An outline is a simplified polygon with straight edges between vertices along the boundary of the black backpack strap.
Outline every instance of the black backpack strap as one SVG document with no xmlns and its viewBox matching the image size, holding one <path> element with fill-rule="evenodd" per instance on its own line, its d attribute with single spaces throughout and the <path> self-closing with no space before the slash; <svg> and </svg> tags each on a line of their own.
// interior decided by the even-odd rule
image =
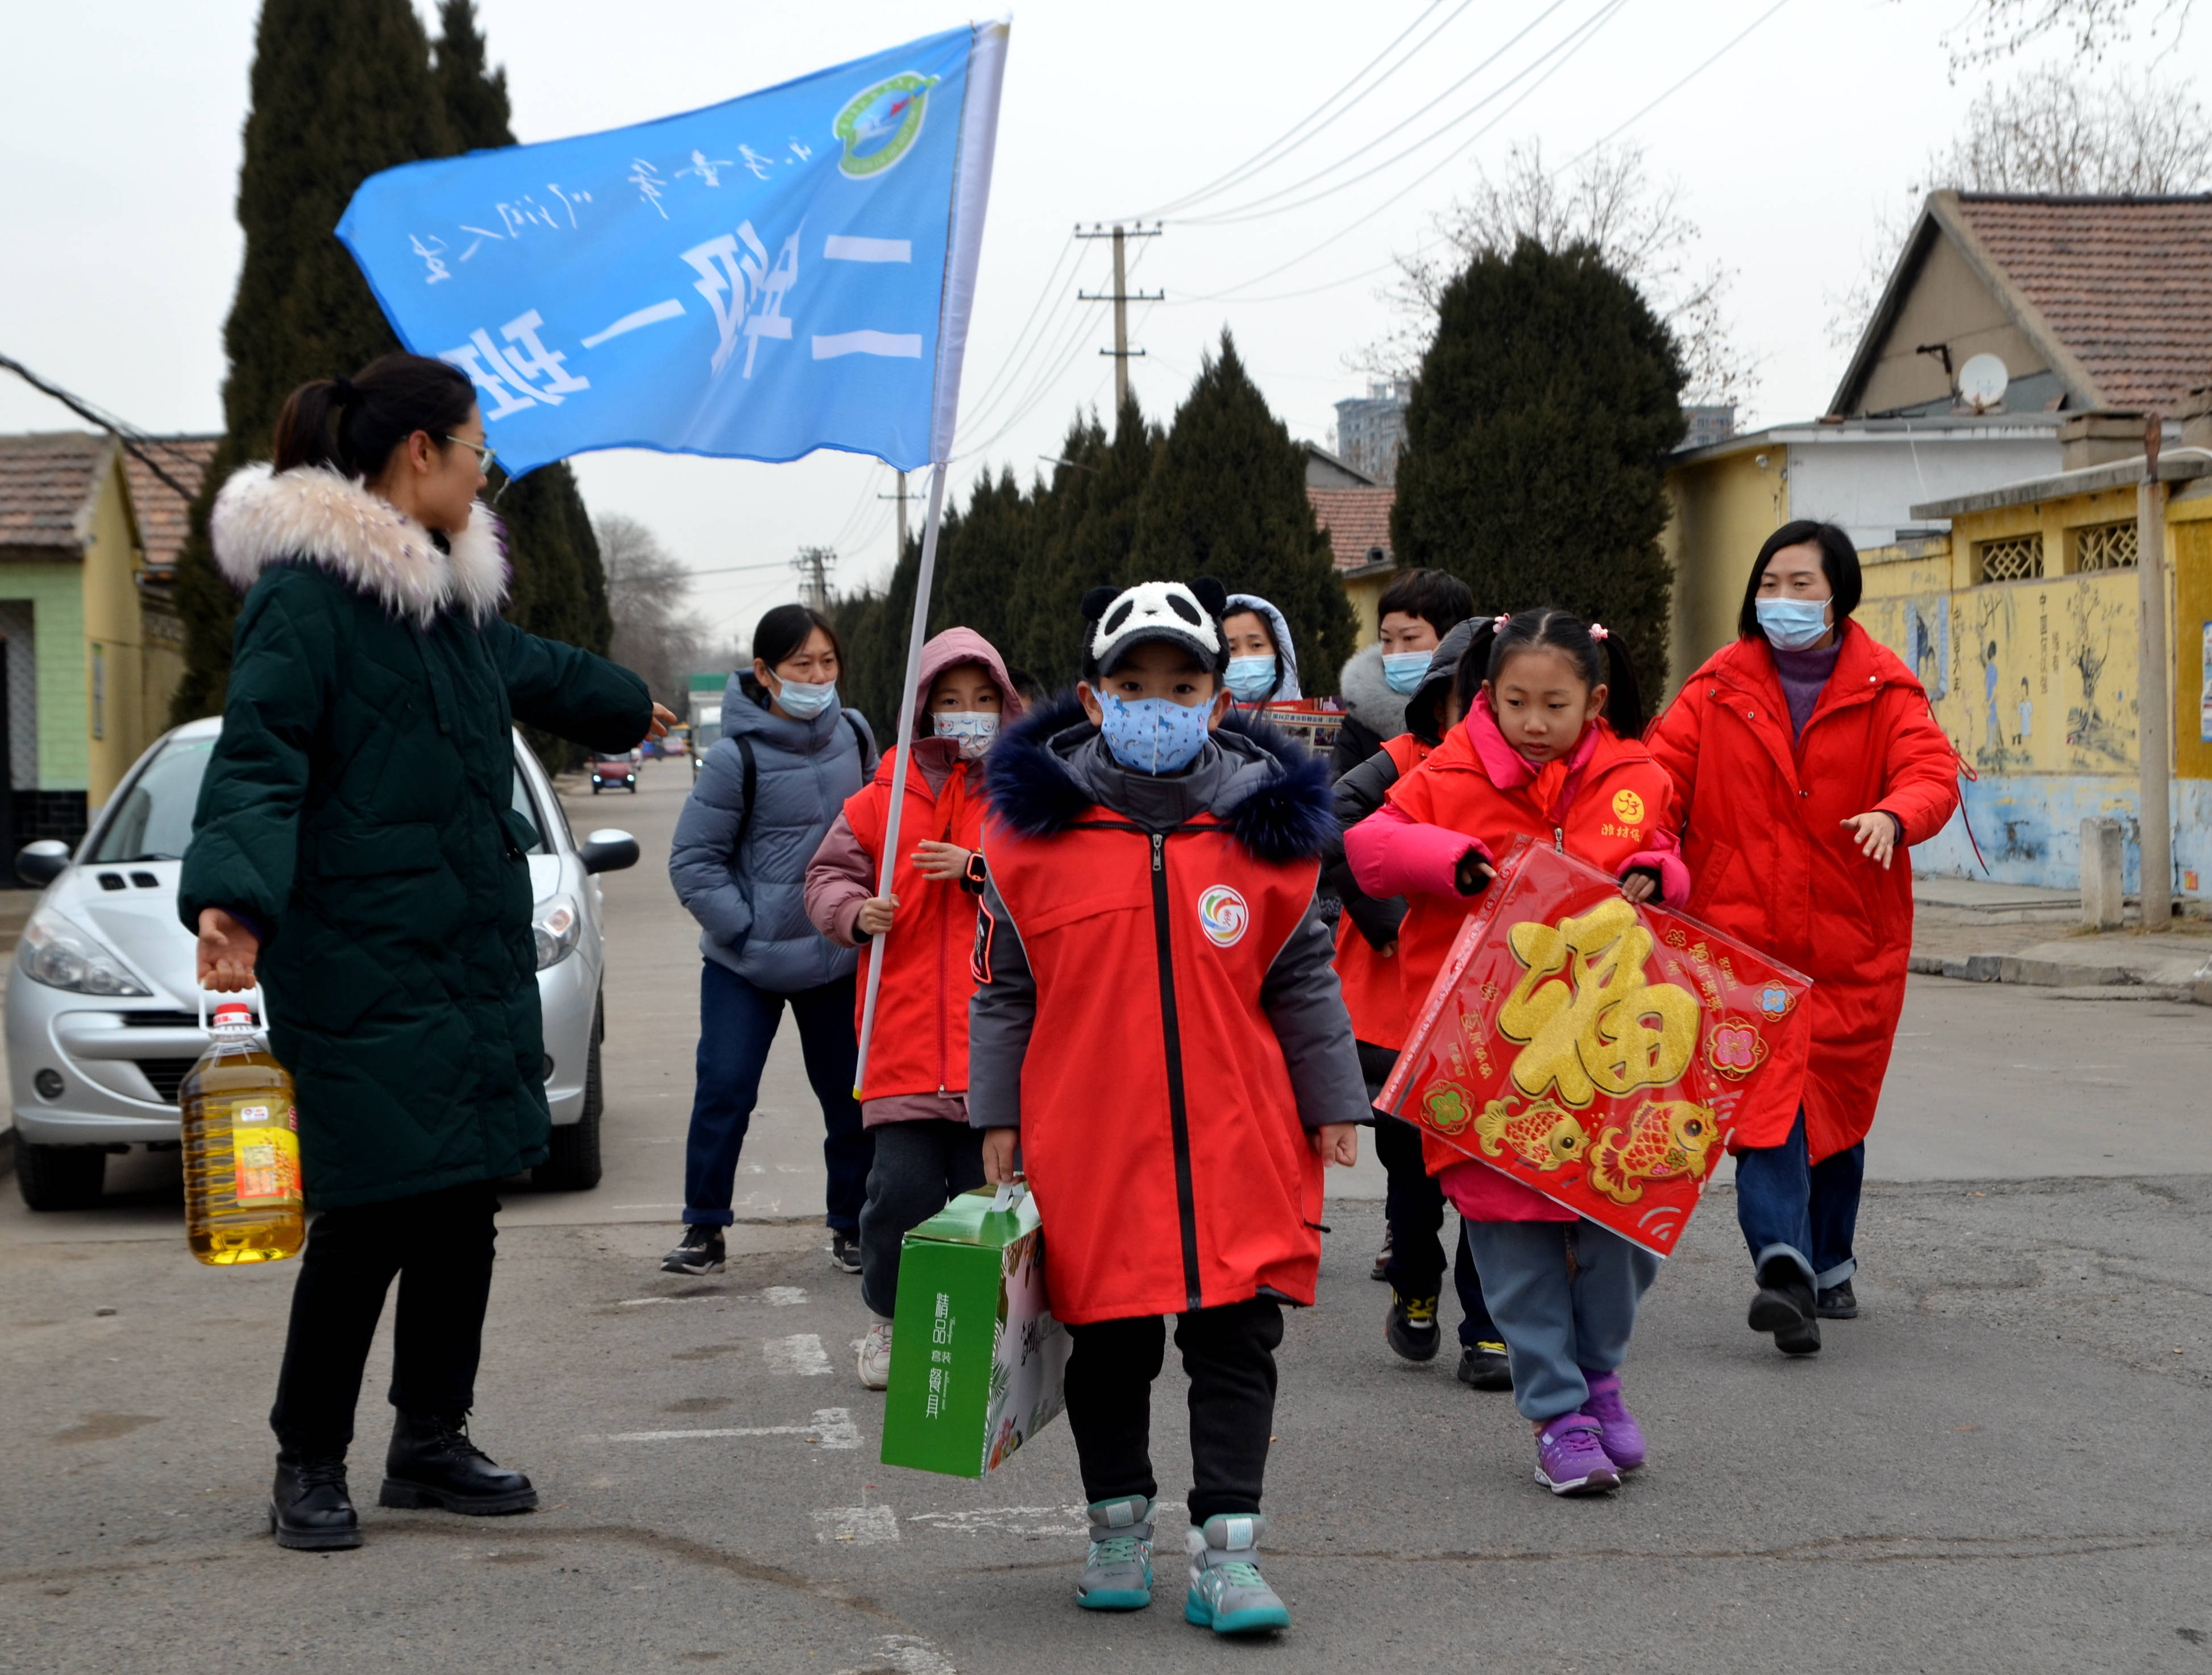
<svg viewBox="0 0 2212 1675">
<path fill-rule="evenodd" d="M 744 805 L 732 845 L 732 858 L 733 865 L 743 844 L 753 817 L 757 794 L 758 774 L 756 757 L 750 740 L 743 734 L 730 735 L 742 758 L 741 793 Z"/>
<path fill-rule="evenodd" d="M 880 758 L 871 756 L 871 742 L 867 734 L 856 713 L 849 709 L 842 710 L 842 717 L 854 734 L 864 769 L 864 779 L 872 777 Z"/>
</svg>

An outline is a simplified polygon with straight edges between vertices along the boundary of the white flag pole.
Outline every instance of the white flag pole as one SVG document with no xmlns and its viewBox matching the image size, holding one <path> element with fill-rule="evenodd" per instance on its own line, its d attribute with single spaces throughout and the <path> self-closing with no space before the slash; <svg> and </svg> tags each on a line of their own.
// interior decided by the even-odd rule
<svg viewBox="0 0 2212 1675">
<path fill-rule="evenodd" d="M 958 389 L 973 298 L 982 228 L 990 183 L 1009 25 L 1002 21 L 976 25 L 961 115 L 961 131 L 952 198 L 945 286 L 941 307 L 931 437 L 932 480 L 910 627 L 890 795 L 878 874 L 878 897 L 890 895 L 920 696 L 917 689 L 932 592 L 945 480 L 957 418 Z M 883 971 L 883 936 L 872 952 L 859 1035 L 854 1092 L 860 1098 L 871 1046 Z"/>
</svg>

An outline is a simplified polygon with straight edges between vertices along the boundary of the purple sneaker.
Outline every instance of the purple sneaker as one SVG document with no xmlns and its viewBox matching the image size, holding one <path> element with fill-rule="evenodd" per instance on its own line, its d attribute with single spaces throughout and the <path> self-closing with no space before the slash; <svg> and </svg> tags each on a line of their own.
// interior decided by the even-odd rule
<svg viewBox="0 0 2212 1675">
<path fill-rule="evenodd" d="M 1644 1440 L 1638 1423 L 1626 1408 L 1621 1396 L 1619 1372 L 1602 1372 L 1583 1368 L 1589 1394 L 1581 1411 L 1599 1424 L 1603 1450 L 1620 1472 L 1626 1474 L 1643 1467 L 1647 1457 Z"/>
<path fill-rule="evenodd" d="M 1585 1414 L 1577 1411 L 1553 1418 L 1538 1434 L 1539 1456 L 1535 1478 L 1559 1496 L 1605 1493 L 1619 1487 L 1620 1475 L 1601 1444 L 1600 1422 Z"/>
</svg>

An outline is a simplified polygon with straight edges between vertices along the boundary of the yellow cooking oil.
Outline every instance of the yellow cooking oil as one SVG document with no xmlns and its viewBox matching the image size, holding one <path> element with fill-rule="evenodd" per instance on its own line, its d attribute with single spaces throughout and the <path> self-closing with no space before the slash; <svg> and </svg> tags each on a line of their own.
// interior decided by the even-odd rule
<svg viewBox="0 0 2212 1675">
<path fill-rule="evenodd" d="M 211 1045 L 179 1085 L 188 1245 L 198 1261 L 216 1266 L 278 1261 L 296 1254 L 304 1240 L 306 1217 L 301 1180 L 296 1109 L 291 1076 L 262 1043 L 249 1006 L 233 1001 L 218 1005 L 210 1027 Z"/>
</svg>

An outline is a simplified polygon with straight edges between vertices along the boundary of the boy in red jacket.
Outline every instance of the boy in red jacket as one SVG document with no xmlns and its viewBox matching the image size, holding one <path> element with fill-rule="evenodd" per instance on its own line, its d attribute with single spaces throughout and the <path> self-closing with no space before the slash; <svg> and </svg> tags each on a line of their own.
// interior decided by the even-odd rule
<svg viewBox="0 0 2212 1675">
<path fill-rule="evenodd" d="M 1149 1391 L 1162 1366 L 1167 1313 L 1191 1382 L 1188 1620 L 1224 1635 L 1285 1627 L 1288 1611 L 1256 1569 L 1283 1304 L 1313 1301 L 1324 1161 L 1351 1164 L 1366 1098 L 1327 928 L 1314 909 L 1319 854 L 1334 825 L 1324 765 L 1260 723 L 1225 716 L 1224 590 L 1206 579 L 1090 594 L 1080 709 L 1064 700 L 1012 729 L 988 759 L 984 852 L 989 873 L 976 933 L 968 1104 L 991 1181 L 1012 1178 L 1017 1144 L 1046 1230 L 1051 1305 L 1073 1339 L 1065 1390 L 1093 1527 L 1078 1604 L 1121 1611 L 1149 1605 L 1156 1483 L 1149 1455 Z"/>
</svg>

